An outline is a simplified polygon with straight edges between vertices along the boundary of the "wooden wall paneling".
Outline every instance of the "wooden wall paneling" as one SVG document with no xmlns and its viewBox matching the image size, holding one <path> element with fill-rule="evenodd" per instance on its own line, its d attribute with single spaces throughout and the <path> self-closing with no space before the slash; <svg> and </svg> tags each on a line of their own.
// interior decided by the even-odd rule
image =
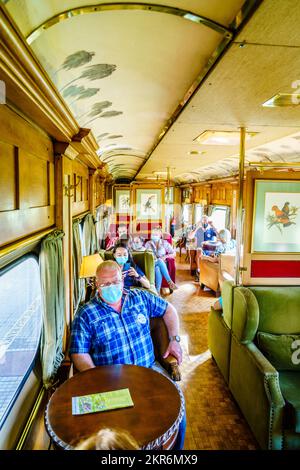
<svg viewBox="0 0 300 470">
<path fill-rule="evenodd" d="M 0 246 L 8 244 L 39 231 L 52 227 L 55 223 L 54 161 L 53 148 L 50 138 L 43 132 L 3 104 L 0 108 L 0 187 L 1 191 L 0 212 L 0 222 L 2 229 L 0 233 Z"/>
<path fill-rule="evenodd" d="M 55 162 L 55 181 L 56 203 L 56 227 L 64 231 L 63 244 L 64 272 L 65 289 L 66 293 L 65 302 L 65 309 L 66 329 L 64 333 L 64 339 L 63 350 L 66 351 L 67 345 L 67 338 L 69 337 L 70 329 L 70 324 L 73 317 L 73 286 L 72 239 L 72 197 L 67 194 L 66 188 L 71 184 L 72 178 L 72 160 L 62 153 L 56 153 Z M 55 145 L 56 152 L 60 145 Z"/>
<path fill-rule="evenodd" d="M 89 178 L 86 182 L 85 188 L 85 192 L 87 196 L 87 200 L 89 201 L 89 209 L 92 215 L 95 216 L 96 202 L 96 174 L 95 170 L 90 168 L 89 171 Z"/>
<path fill-rule="evenodd" d="M 49 179 L 50 175 L 48 165 L 50 162 L 42 158 L 39 158 L 20 149 L 19 152 L 19 177 L 20 209 L 23 209 L 48 206 L 50 201 L 50 185 L 54 185 L 53 179 L 50 183 Z"/>
<path fill-rule="evenodd" d="M 19 200 L 18 195 L 18 160 L 17 162 L 18 154 L 17 156 L 18 149 L 13 145 L 0 141 L 0 192 L 1 196 L 0 201 L 0 212 L 5 211 L 9 211 L 18 209 L 18 204 Z"/>
<path fill-rule="evenodd" d="M 88 200 L 89 195 L 85 189 L 88 181 L 89 181 L 89 168 L 82 163 L 74 160 L 72 163 L 72 184 L 76 187 L 72 190 L 73 194 L 72 215 L 74 216 L 79 215 L 85 212 L 89 211 L 89 198 Z"/>
</svg>

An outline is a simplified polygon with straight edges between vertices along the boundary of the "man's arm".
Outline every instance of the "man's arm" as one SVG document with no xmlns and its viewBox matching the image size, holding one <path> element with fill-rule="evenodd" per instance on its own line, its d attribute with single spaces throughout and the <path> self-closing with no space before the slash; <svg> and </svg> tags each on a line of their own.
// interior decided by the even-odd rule
<svg viewBox="0 0 300 470">
<path fill-rule="evenodd" d="M 80 372 L 92 368 L 96 367 L 95 366 L 91 357 L 90 354 L 86 353 L 82 353 L 80 354 L 71 354 L 71 360 L 72 360 L 74 364 L 76 369 Z"/>
<path fill-rule="evenodd" d="M 177 312 L 173 305 L 172 306 L 169 302 L 165 314 L 163 315 L 163 319 L 166 325 L 168 332 L 169 337 L 179 335 L 179 320 Z M 182 350 L 180 344 L 173 339 L 169 344 L 169 345 L 163 357 L 165 358 L 169 356 L 169 355 L 173 355 L 177 360 L 179 364 L 182 362 Z"/>
<path fill-rule="evenodd" d="M 190 240 L 194 238 L 195 238 L 196 233 L 201 226 L 201 223 L 197 225 L 196 228 L 187 235 L 187 238 Z"/>
</svg>

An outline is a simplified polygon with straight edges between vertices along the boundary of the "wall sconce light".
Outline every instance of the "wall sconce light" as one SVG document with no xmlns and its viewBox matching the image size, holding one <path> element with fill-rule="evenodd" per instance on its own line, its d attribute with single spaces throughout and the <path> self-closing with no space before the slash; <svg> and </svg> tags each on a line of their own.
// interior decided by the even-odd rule
<svg viewBox="0 0 300 470">
<path fill-rule="evenodd" d="M 74 196 L 74 195 L 75 194 L 70 192 L 77 187 L 80 183 L 81 181 L 81 177 L 79 176 L 77 176 L 78 181 L 77 183 L 72 185 L 73 184 L 64 184 L 64 195 L 70 198 Z"/>
</svg>

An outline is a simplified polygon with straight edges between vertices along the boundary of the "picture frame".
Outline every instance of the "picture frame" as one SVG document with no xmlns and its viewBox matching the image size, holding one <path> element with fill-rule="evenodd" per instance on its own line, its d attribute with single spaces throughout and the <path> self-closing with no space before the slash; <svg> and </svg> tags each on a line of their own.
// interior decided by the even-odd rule
<svg viewBox="0 0 300 470">
<path fill-rule="evenodd" d="M 138 220 L 157 220 L 161 219 L 162 207 L 162 189 L 136 189 L 136 215 Z"/>
<path fill-rule="evenodd" d="M 125 189 L 115 190 L 115 203 L 116 213 L 121 214 L 126 214 L 126 215 L 130 214 L 131 207 L 130 202 L 130 190 Z"/>
<path fill-rule="evenodd" d="M 290 254 L 300 252 L 300 181 L 286 180 L 266 180 L 261 179 L 255 180 L 252 228 L 251 253 Z"/>
</svg>

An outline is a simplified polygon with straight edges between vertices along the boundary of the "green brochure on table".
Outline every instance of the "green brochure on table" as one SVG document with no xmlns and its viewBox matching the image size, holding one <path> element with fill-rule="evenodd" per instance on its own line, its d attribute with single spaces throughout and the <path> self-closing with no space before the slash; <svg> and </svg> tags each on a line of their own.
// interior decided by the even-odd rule
<svg viewBox="0 0 300 470">
<path fill-rule="evenodd" d="M 130 393 L 128 388 L 108 392 L 98 393 L 84 396 L 72 397 L 72 415 L 78 415 L 97 412 L 127 407 L 134 406 Z"/>
</svg>

